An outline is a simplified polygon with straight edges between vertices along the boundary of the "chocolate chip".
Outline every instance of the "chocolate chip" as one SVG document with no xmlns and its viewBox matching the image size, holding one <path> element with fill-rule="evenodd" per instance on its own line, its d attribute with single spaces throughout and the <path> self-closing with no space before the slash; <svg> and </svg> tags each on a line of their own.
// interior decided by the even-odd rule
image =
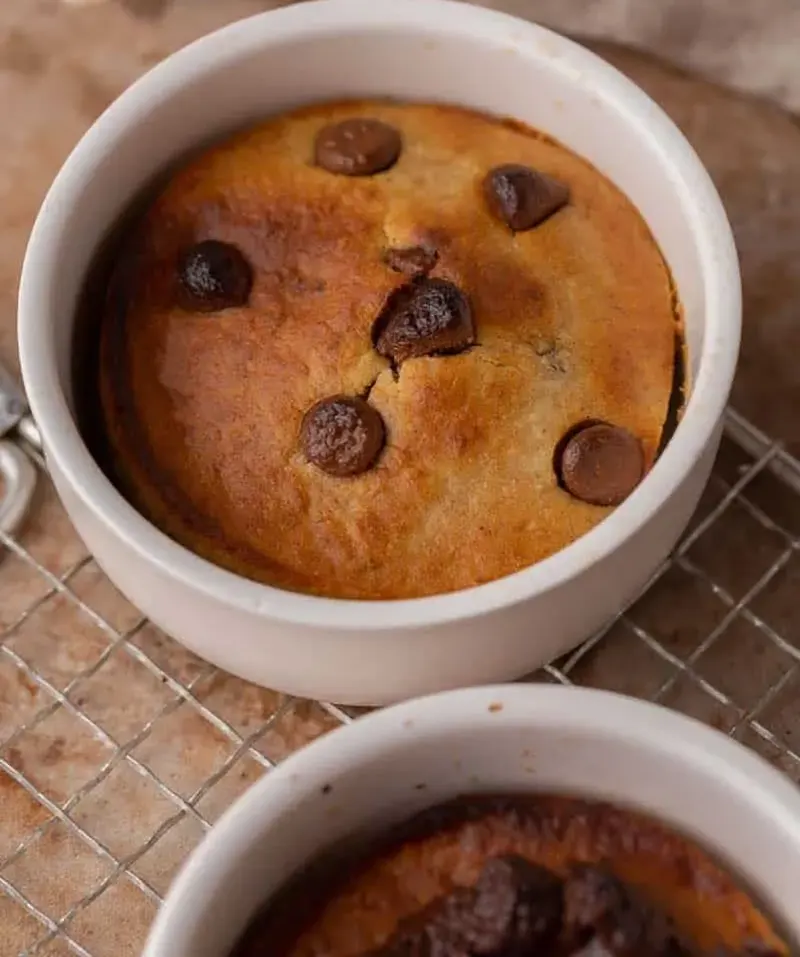
<svg viewBox="0 0 800 957">
<path fill-rule="evenodd" d="M 624 428 L 601 422 L 593 422 L 578 427 L 567 434 L 557 448 L 555 466 L 561 484 L 576 498 L 590 504 L 601 506 L 615 506 L 623 502 L 639 483 L 644 475 L 645 465 L 643 449 L 638 439 Z"/>
<path fill-rule="evenodd" d="M 552 873 L 519 857 L 509 856 L 490 860 L 485 866 L 475 888 L 458 888 L 400 925 L 385 947 L 379 952 L 382 957 L 520 957 L 538 952 L 544 945 L 555 942 L 561 926 L 561 881 Z"/>
<path fill-rule="evenodd" d="M 367 471 L 376 461 L 385 443 L 385 427 L 380 414 L 361 397 L 337 395 L 319 401 L 307 411 L 302 421 L 300 439 L 307 460 L 326 473 L 339 477 L 353 476 Z"/>
<path fill-rule="evenodd" d="M 369 118 L 352 118 L 325 127 L 318 133 L 315 143 L 315 164 L 332 173 L 350 176 L 366 176 L 384 171 L 394 165 L 400 155 L 402 144 L 399 132 L 391 126 L 378 120 Z"/>
<path fill-rule="evenodd" d="M 199 311 L 208 312 L 246 305 L 249 299 L 253 280 L 251 267 L 239 249 L 230 244 L 214 240 L 206 240 L 192 247 L 181 256 L 178 268 L 183 304 L 187 308 Z"/>
<path fill-rule="evenodd" d="M 483 192 L 490 210 L 494 216 L 515 231 L 525 231 L 541 223 L 569 201 L 570 192 L 566 185 L 542 173 L 525 166 L 514 164 L 507 164 L 491 169 L 483 181 Z"/>
<path fill-rule="evenodd" d="M 396 363 L 400 363 L 410 358 L 428 355 L 459 352 L 476 342 L 470 303 L 465 294 L 452 282 L 437 278 L 426 278 L 402 286 L 390 295 L 374 326 L 373 339 L 378 353 Z"/>
<path fill-rule="evenodd" d="M 384 255 L 384 260 L 389 267 L 395 271 L 413 277 L 425 275 L 434 268 L 438 260 L 438 253 L 436 249 L 424 246 L 413 246 L 400 248 L 389 248 Z"/>
<path fill-rule="evenodd" d="M 481 950 L 472 947 L 472 952 L 477 954 L 502 953 L 534 953 L 545 940 L 556 936 L 561 927 L 562 895 L 561 881 L 551 872 L 518 856 L 509 855 L 492 859 L 485 865 L 475 889 L 474 913 L 476 922 L 482 924 L 484 937 L 489 944 Z"/>
<path fill-rule="evenodd" d="M 601 866 L 574 864 L 564 884 L 564 930 L 566 939 L 578 946 L 583 957 L 601 957 L 605 954 L 615 957 L 688 957 L 690 950 L 680 938 L 672 921 L 641 898 L 630 888 L 624 885 L 612 874 Z"/>
<path fill-rule="evenodd" d="M 626 890 L 620 881 L 606 869 L 590 865 L 576 864 L 572 869 L 565 883 L 564 894 L 564 923 L 571 935 L 582 936 L 586 931 L 596 932 L 606 923 L 610 921 L 626 907 L 628 899 Z"/>
</svg>

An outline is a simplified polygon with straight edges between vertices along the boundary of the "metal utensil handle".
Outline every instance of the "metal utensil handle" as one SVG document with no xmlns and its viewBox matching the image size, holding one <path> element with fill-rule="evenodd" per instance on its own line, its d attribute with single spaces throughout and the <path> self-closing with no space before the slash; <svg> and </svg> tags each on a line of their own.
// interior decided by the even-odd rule
<svg viewBox="0 0 800 957">
<path fill-rule="evenodd" d="M 28 413 L 28 407 L 23 393 L 10 373 L 0 364 L 0 439 L 16 427 L 20 421 Z"/>
<path fill-rule="evenodd" d="M 25 431 L 31 431 L 31 438 L 26 440 L 36 448 L 38 431 L 28 413 L 27 403 L 22 392 L 10 374 L 0 365 L 0 477 L 2 481 L 0 488 L 0 531 L 10 535 L 19 527 L 28 511 L 35 490 L 37 479 L 37 470 L 29 454 L 12 439 L 12 434 L 25 439 Z"/>
<path fill-rule="evenodd" d="M 8 440 L 1 440 L 0 445 L 0 473 L 5 487 L 0 496 L 0 530 L 7 534 L 12 534 L 21 524 L 27 513 L 36 487 L 37 475 L 36 468 L 28 456 L 19 446 Z"/>
</svg>

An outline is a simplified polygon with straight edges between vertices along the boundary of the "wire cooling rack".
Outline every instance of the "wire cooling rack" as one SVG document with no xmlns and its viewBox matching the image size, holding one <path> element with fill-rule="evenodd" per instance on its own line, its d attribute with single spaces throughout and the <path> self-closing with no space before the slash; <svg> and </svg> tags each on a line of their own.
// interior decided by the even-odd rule
<svg viewBox="0 0 800 957">
<path fill-rule="evenodd" d="M 0 535 L 5 554 L 0 562 L 0 957 L 120 957 L 138 955 L 151 920 L 181 862 L 231 801 L 299 746 L 356 716 L 356 710 L 292 698 L 252 686 L 204 663 L 159 632 L 112 587 L 72 530 L 45 476 L 30 522 L 19 536 Z M 800 781 L 800 710 L 795 705 L 800 677 L 800 462 L 734 412 L 728 413 L 726 434 L 711 481 L 687 535 L 642 596 L 613 623 L 569 655 L 525 680 L 599 686 L 654 700 L 696 716 L 756 749 L 794 778 Z"/>
</svg>

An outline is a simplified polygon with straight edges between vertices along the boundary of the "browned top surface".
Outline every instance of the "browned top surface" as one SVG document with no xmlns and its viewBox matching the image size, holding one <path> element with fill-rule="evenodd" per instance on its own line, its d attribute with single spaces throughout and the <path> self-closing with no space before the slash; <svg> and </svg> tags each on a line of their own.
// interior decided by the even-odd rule
<svg viewBox="0 0 800 957">
<path fill-rule="evenodd" d="M 705 951 L 724 946 L 737 950 L 746 942 L 762 942 L 784 953 L 785 948 L 749 895 L 700 848 L 651 819 L 607 805 L 557 797 L 543 797 L 516 801 L 486 800 L 485 804 L 454 805 L 423 814 L 412 838 L 392 845 L 343 878 L 327 876 L 327 890 L 310 913 L 301 880 L 261 918 L 235 957 L 254 957 L 264 953 L 263 940 L 271 941 L 270 952 L 278 957 L 285 951 L 292 957 L 358 957 L 384 945 L 398 923 L 459 886 L 473 886 L 488 858 L 508 854 L 517 854 L 561 874 L 574 862 L 603 863 L 620 878 L 639 889 L 644 897 L 674 919 L 680 930 Z M 272 946 L 276 939 L 284 941 L 283 950 Z M 304 904 L 291 905 L 295 892 Z M 300 919 L 302 932 L 292 922 Z"/>
<path fill-rule="evenodd" d="M 509 574 L 558 550 L 603 518 L 607 510 L 582 504 L 558 488 L 552 465 L 553 450 L 566 429 L 592 417 L 625 426 L 643 440 L 649 465 L 659 441 L 671 385 L 674 321 L 668 274 L 640 216 L 623 196 L 584 161 L 542 138 L 469 112 L 449 108 L 361 103 L 320 107 L 279 118 L 202 156 L 175 177 L 147 215 L 135 252 L 128 252 L 124 319 L 112 313 L 105 326 L 104 399 L 123 484 L 134 500 L 164 530 L 199 553 L 240 572 L 286 587 L 339 596 L 393 598 L 449 591 Z M 480 346 L 460 356 L 407 360 L 396 379 L 371 344 L 371 328 L 389 292 L 405 280 L 382 262 L 386 246 L 411 244 L 432 239 L 441 255 L 433 274 L 455 281 L 471 298 Z M 387 422 L 388 445 L 375 469 L 354 479 L 331 478 L 305 461 L 297 444 L 303 411 L 325 395 L 360 393 L 376 380 L 370 399 Z M 186 245 L 209 237 L 237 244 L 253 264 L 256 281 L 248 307 L 211 315 L 189 313 L 176 304 L 175 258 Z M 376 116 L 400 127 L 405 145 L 399 163 L 387 173 L 365 179 L 334 176 L 311 165 L 313 137 L 324 123 L 356 114 Z M 543 225 L 516 236 L 490 216 L 480 192 L 481 177 L 491 167 L 507 161 L 526 163 L 570 184 L 573 202 Z"/>
</svg>

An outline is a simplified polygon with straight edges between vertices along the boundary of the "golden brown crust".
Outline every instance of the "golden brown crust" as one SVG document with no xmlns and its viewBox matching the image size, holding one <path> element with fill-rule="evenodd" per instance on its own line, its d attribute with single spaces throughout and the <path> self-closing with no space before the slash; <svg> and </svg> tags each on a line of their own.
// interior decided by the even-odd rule
<svg viewBox="0 0 800 957">
<path fill-rule="evenodd" d="M 516 854 L 563 875 L 571 863 L 601 863 L 674 920 L 679 930 L 702 951 L 710 952 L 719 947 L 742 951 L 746 944 L 760 944 L 786 954 L 786 946 L 743 888 L 698 846 L 646 816 L 608 805 L 562 797 L 538 796 L 534 799 L 467 799 L 431 813 L 432 828 L 420 827 L 417 835 L 394 843 L 343 878 L 341 868 L 328 876 L 327 892 L 314 910 L 309 912 L 302 879 L 296 884 L 278 906 L 269 908 L 236 950 L 236 957 L 252 957 L 263 952 L 263 940 L 283 942 L 269 951 L 277 957 L 358 957 L 384 945 L 400 922 L 460 886 L 473 887 L 487 859 L 506 854 Z M 299 910 L 291 907 L 292 893 L 305 902 Z"/>
<path fill-rule="evenodd" d="M 513 125 L 451 107 L 363 102 L 312 107 L 272 120 L 205 153 L 174 176 L 124 250 L 102 331 L 101 398 L 114 469 L 123 491 L 156 525 L 198 554 L 244 575 L 284 587 L 337 597 L 400 598 L 452 591 L 503 576 L 552 554 L 597 524 L 610 510 L 583 504 L 558 487 L 551 460 L 562 433 L 584 419 L 603 419 L 622 426 L 641 438 L 648 468 L 655 458 L 670 395 L 676 326 L 668 271 L 645 225 L 629 201 L 594 169 L 562 147 Z M 479 345 L 459 355 L 405 361 L 397 379 L 371 345 L 371 326 L 390 292 L 407 279 L 384 264 L 386 248 L 432 240 L 440 255 L 432 275 L 450 279 L 470 295 Z M 362 393 L 375 383 L 369 398 L 387 421 L 387 446 L 374 470 L 350 479 L 328 476 L 304 460 L 297 440 L 303 413 L 327 395 Z M 237 245 L 253 266 L 254 284 L 249 306 L 205 315 L 183 310 L 177 302 L 175 262 L 187 245 L 211 238 Z M 338 177 L 312 166 L 314 136 L 323 125 L 353 115 L 375 116 L 401 129 L 404 148 L 397 166 L 372 178 Z M 536 229 L 515 235 L 491 216 L 480 190 L 487 169 L 508 161 L 528 164 L 570 185 L 572 202 Z"/>
</svg>

